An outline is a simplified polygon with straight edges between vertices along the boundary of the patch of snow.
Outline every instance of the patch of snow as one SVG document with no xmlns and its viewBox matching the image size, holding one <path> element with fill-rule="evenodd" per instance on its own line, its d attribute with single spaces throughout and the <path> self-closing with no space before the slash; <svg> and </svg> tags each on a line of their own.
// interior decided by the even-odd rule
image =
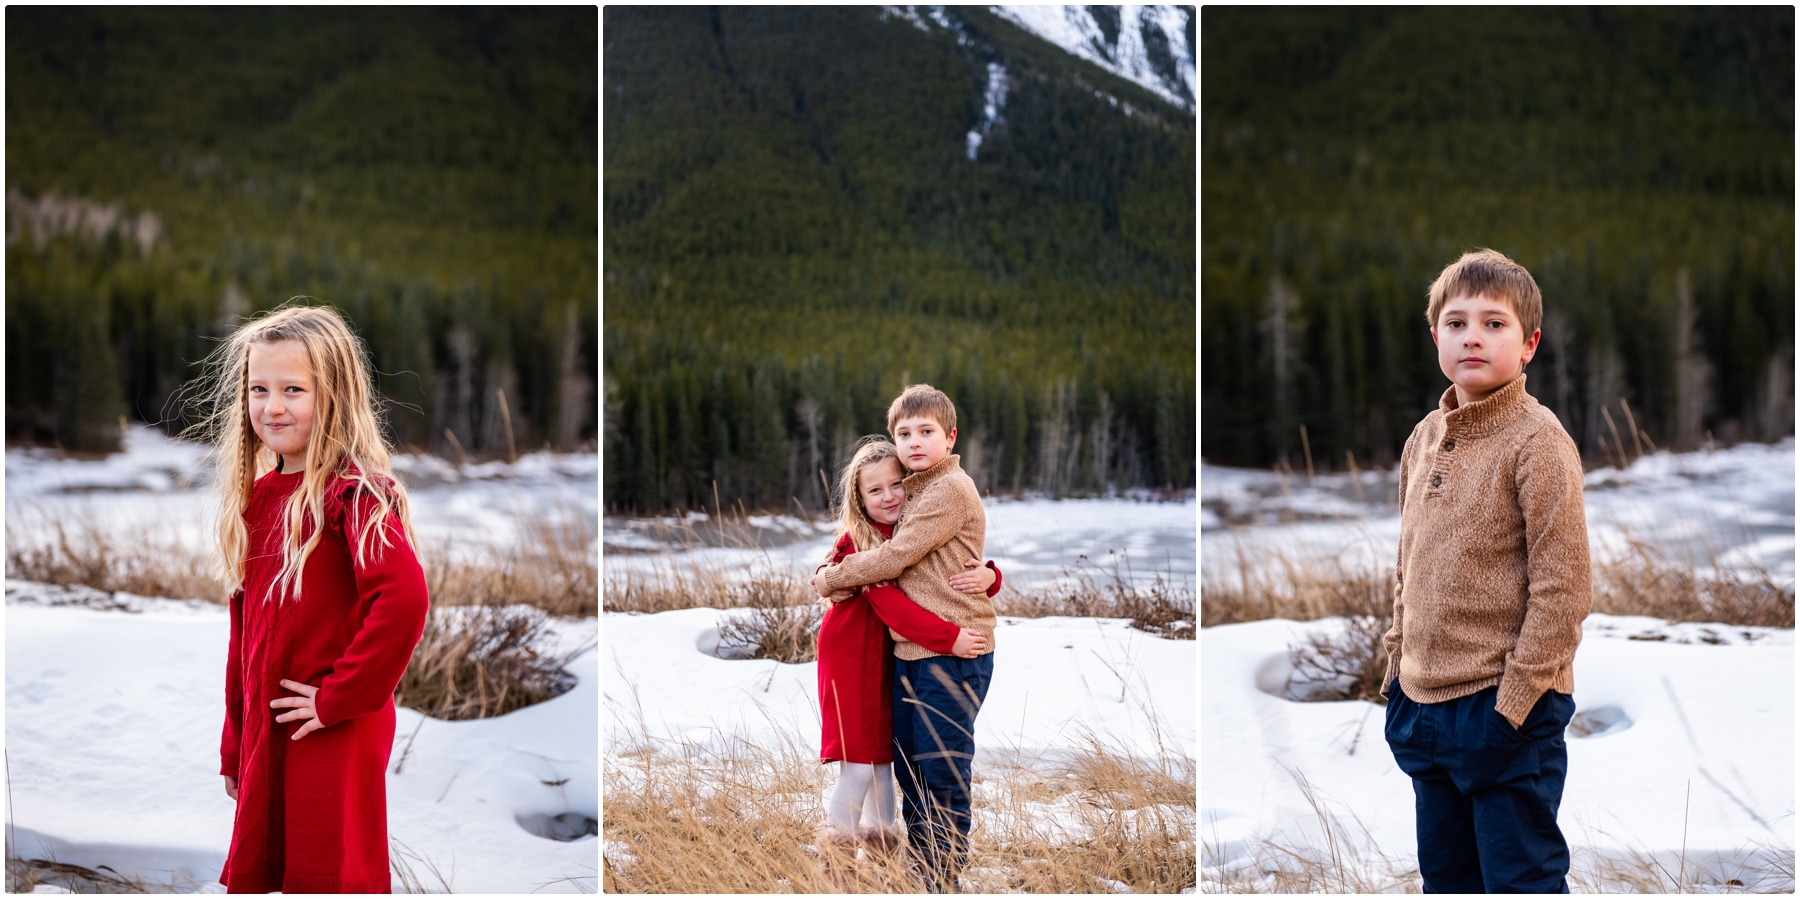
<svg viewBox="0 0 1800 899">
<path fill-rule="evenodd" d="M 229 615 L 222 606 L 133 598 L 133 614 L 43 603 L 56 589 L 8 579 L 6 618 L 6 736 L 11 778 L 12 817 L 20 853 L 98 869 L 100 865 L 156 882 L 183 878 L 214 889 L 229 843 L 233 806 L 217 773 Z M 498 718 L 447 723 L 400 708 L 387 788 L 391 837 L 438 869 L 456 890 L 474 892 L 594 892 L 597 882 L 594 836 L 563 843 L 527 832 L 521 818 L 598 819 L 598 653 L 590 649 L 567 666 L 579 681 L 569 693 Z M 561 653 L 595 640 L 598 620 L 552 621 Z M 414 870 L 433 886 L 434 879 L 414 863 Z"/>
<path fill-rule="evenodd" d="M 1569 774 L 1558 821 L 1575 851 L 1618 858 L 1635 849 L 1672 862 L 1685 844 L 1688 870 L 1699 864 L 1717 884 L 1736 876 L 1754 890 L 1754 873 L 1736 866 L 1774 853 L 1792 860 L 1793 838 L 1795 674 L 1792 631 L 1684 624 L 1667 632 L 1761 632 L 1761 638 L 1717 644 L 1603 638 L 1640 632 L 1650 620 L 1591 615 L 1574 664 L 1576 713 L 1600 726 L 1568 740 Z M 1408 863 L 1416 850 L 1413 790 L 1384 743 L 1384 708 L 1361 701 L 1298 703 L 1274 696 L 1258 682 L 1283 679 L 1289 644 L 1309 631 L 1341 626 L 1341 622 L 1268 620 L 1202 629 L 1202 742 L 1200 830 L 1206 841 L 1203 882 L 1221 885 L 1252 874 L 1259 838 L 1282 834 L 1322 848 L 1319 818 L 1296 779 L 1303 776 L 1345 823 L 1355 819 L 1366 829 L 1366 846 Z M 1364 843 L 1363 834 L 1338 833 L 1338 839 Z"/>
<path fill-rule="evenodd" d="M 1077 56 L 1148 89 L 1186 111 L 1195 110 L 1197 52 L 1186 39 L 1189 10 L 1175 5 L 1126 5 L 1098 8 L 1118 15 L 1118 31 L 1109 37 L 1094 13 L 1094 7 L 1007 5 L 990 8 L 998 15 Z M 1167 49 L 1171 68 L 1161 72 L 1150 48 L 1151 43 Z"/>
<path fill-rule="evenodd" d="M 995 635 L 995 675 L 977 722 L 976 740 L 983 760 L 1083 748 L 1083 733 L 1101 734 L 1135 754 L 1150 757 L 1165 752 L 1194 757 L 1195 641 L 1160 639 L 1133 628 L 1123 619 L 1064 618 L 1010 619 L 1001 620 Z M 772 747 L 793 734 L 804 735 L 816 751 L 819 734 L 816 664 L 793 665 L 767 660 L 724 661 L 702 649 L 728 611 L 702 608 L 641 615 L 607 613 L 605 651 L 607 719 L 604 732 L 609 762 L 628 753 L 690 745 L 726 753 L 738 739 Z"/>
</svg>

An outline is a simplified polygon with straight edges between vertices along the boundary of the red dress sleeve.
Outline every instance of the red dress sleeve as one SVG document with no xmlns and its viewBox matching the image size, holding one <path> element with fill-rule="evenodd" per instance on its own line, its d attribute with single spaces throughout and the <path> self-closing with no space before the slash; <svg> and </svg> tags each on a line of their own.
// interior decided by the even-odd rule
<svg viewBox="0 0 1800 899">
<path fill-rule="evenodd" d="M 882 622 L 907 639 L 939 654 L 950 654 L 961 628 L 922 608 L 895 586 L 867 587 L 865 595 Z"/>
<path fill-rule="evenodd" d="M 390 701 L 423 631 L 429 604 L 423 571 L 398 519 L 392 512 L 381 524 L 389 544 L 383 548 L 372 533 L 366 558 L 356 560 L 356 539 L 364 522 L 378 508 L 374 498 L 363 491 L 349 505 L 354 514 L 340 515 L 339 524 L 351 549 L 359 607 L 367 609 L 356 635 L 321 683 L 314 699 L 315 712 L 322 727 L 380 710 Z"/>
<path fill-rule="evenodd" d="M 1001 588 L 1003 580 L 1001 571 L 993 560 L 988 560 L 985 565 L 995 572 L 995 580 L 988 590 L 986 594 L 990 599 L 997 595 Z"/>
<path fill-rule="evenodd" d="M 225 682 L 225 701 L 226 709 L 221 740 L 221 775 L 237 779 L 239 770 L 240 752 L 240 736 L 242 724 L 242 651 L 241 644 L 244 592 L 241 588 L 233 593 L 229 601 L 230 627 L 227 667 Z"/>
</svg>

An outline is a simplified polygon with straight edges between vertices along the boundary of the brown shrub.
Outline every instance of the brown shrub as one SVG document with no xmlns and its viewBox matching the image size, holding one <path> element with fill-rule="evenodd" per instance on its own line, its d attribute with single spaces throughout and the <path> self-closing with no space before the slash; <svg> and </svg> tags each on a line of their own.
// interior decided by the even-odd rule
<svg viewBox="0 0 1800 899">
<path fill-rule="evenodd" d="M 538 608 L 515 606 L 467 606 L 436 609 L 427 617 L 425 632 L 396 690 L 396 703 L 438 719 L 457 720 L 492 717 L 553 698 L 574 687 L 575 679 L 563 667 L 591 647 L 584 645 L 562 655 L 553 654 L 546 646 L 554 637 L 546 613 Z"/>
<path fill-rule="evenodd" d="M 1081 564 L 1073 569 L 1065 568 L 1061 579 L 1023 592 L 1007 587 L 993 600 L 997 614 L 1009 617 L 1031 618 L 1052 616 L 1129 618 L 1133 627 L 1167 639 L 1195 639 L 1194 593 L 1186 583 L 1175 584 L 1158 573 L 1148 586 L 1140 587 L 1126 579 L 1115 565 L 1110 575 L 1091 565 Z"/>
<path fill-rule="evenodd" d="M 817 634 L 825 610 L 807 585 L 794 577 L 780 575 L 770 569 L 761 569 L 747 580 L 731 584 L 727 590 L 731 606 L 745 609 L 722 617 L 719 628 L 719 656 L 737 659 L 770 659 L 791 664 L 804 664 L 817 659 Z"/>
</svg>

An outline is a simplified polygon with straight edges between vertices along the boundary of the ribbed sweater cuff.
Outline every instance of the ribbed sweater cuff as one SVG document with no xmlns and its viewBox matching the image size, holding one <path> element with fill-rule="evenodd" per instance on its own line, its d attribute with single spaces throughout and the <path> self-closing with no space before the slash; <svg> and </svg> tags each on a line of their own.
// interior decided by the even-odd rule
<svg viewBox="0 0 1800 899">
<path fill-rule="evenodd" d="M 1497 691 L 1495 709 L 1516 728 L 1521 725 L 1546 688 L 1532 683 L 1526 677 L 1513 674 L 1509 671 L 1502 679 Z"/>
</svg>

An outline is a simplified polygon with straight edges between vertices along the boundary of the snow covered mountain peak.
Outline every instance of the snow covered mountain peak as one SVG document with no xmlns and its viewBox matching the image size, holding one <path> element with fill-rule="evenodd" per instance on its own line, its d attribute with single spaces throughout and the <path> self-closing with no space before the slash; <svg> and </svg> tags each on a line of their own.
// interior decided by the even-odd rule
<svg viewBox="0 0 1800 899">
<path fill-rule="evenodd" d="M 1164 5 L 1070 6 L 1007 5 L 991 7 L 993 12 L 1069 52 L 1136 83 L 1190 112 L 1196 107 L 1195 7 Z"/>
</svg>

